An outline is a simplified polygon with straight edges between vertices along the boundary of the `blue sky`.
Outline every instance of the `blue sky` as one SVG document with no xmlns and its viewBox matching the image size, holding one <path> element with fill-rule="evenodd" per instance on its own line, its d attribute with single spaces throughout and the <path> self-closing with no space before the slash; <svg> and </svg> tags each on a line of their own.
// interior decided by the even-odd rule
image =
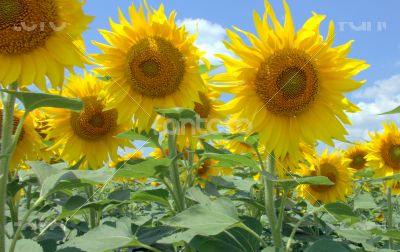
<svg viewBox="0 0 400 252">
<path fill-rule="evenodd" d="M 352 136 L 351 140 L 367 139 L 367 130 L 379 130 L 382 122 L 390 119 L 399 122 L 399 116 L 376 116 L 376 114 L 389 110 L 400 104 L 400 16 L 397 12 L 400 8 L 400 0 L 387 0 L 383 1 L 373 0 L 327 0 L 323 1 L 315 0 L 288 0 L 297 29 L 310 17 L 312 11 L 328 16 L 321 28 L 322 33 L 326 34 L 329 20 L 334 20 L 336 27 L 335 45 L 339 45 L 350 40 L 355 40 L 350 57 L 366 60 L 372 66 L 357 77 L 359 79 L 366 79 L 367 83 L 363 89 L 349 95 L 352 101 L 358 104 L 364 111 L 351 117 L 355 125 L 348 128 Z M 177 19 L 186 24 L 188 29 L 194 31 L 197 22 L 199 26 L 199 47 L 212 52 L 226 52 L 221 42 L 224 38 L 224 29 L 234 25 L 251 32 L 255 31 L 252 19 L 252 13 L 254 9 L 260 13 L 264 12 L 263 0 L 216 0 L 212 1 L 208 0 L 197 1 L 177 0 L 171 1 L 147 0 L 150 6 L 157 7 L 163 2 L 167 11 L 176 10 L 178 14 Z M 109 29 L 108 16 L 117 21 L 117 10 L 119 6 L 125 13 L 133 0 L 87 0 L 85 7 L 85 12 L 96 17 L 89 30 L 85 34 L 89 53 L 99 52 L 90 42 L 91 40 L 104 41 L 96 30 L 101 29 Z M 271 0 L 277 16 L 283 21 L 283 6 L 281 0 Z M 139 1 L 134 0 L 135 4 L 139 4 Z"/>
</svg>

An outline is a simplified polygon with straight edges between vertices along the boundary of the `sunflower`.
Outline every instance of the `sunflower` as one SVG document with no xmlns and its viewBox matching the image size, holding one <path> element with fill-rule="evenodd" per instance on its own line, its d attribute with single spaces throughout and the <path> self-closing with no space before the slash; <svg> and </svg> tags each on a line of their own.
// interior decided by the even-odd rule
<svg viewBox="0 0 400 252">
<path fill-rule="evenodd" d="M 218 165 L 219 161 L 211 159 L 207 159 L 200 167 L 197 172 L 197 176 L 202 179 L 207 180 L 211 178 L 211 177 L 222 176 L 227 176 L 232 175 L 233 171 L 233 169 L 232 168 L 220 167 Z"/>
<path fill-rule="evenodd" d="M 83 2 L 78 0 L 2 0 L 0 3 L 0 82 L 3 86 L 7 86 L 16 81 L 17 81 L 22 88 L 34 83 L 41 89 L 46 90 L 46 75 L 54 87 L 62 84 L 64 77 L 64 67 L 72 70 L 73 66 L 84 67 L 83 63 L 87 62 L 82 53 L 82 46 L 81 35 L 88 27 L 93 18 L 85 15 L 83 11 Z"/>
<path fill-rule="evenodd" d="M 339 152 L 336 152 L 329 154 L 325 150 L 320 157 L 307 159 L 309 165 L 304 164 L 300 164 L 302 169 L 300 173 L 303 176 L 324 176 L 334 183 L 334 185 L 299 185 L 297 189 L 298 191 L 298 195 L 313 204 L 320 202 L 324 204 L 339 201 L 344 201 L 346 196 L 352 193 L 353 187 L 352 177 L 354 172 L 349 166 L 350 161 L 346 159 L 343 159 Z"/>
<path fill-rule="evenodd" d="M 22 130 L 17 143 L 15 151 L 12 156 L 10 164 L 10 168 L 12 172 L 18 169 L 26 169 L 29 167 L 23 163 L 27 160 L 38 160 L 38 154 L 43 145 L 41 139 L 39 135 L 35 130 L 32 114 L 28 114 L 24 122 Z M 25 111 L 20 110 L 16 107 L 14 111 L 14 120 L 13 118 L 14 134 L 20 121 Z M 3 106 L 0 102 L 0 125 L 2 125 L 3 111 Z"/>
<path fill-rule="evenodd" d="M 224 62 L 227 72 L 215 76 L 212 81 L 226 83 L 217 85 L 221 91 L 232 93 L 235 97 L 220 109 L 227 113 L 234 114 L 239 118 L 245 118 L 252 122 L 252 132 L 259 132 L 260 143 L 266 145 L 268 152 L 274 151 L 277 158 L 284 158 L 289 153 L 292 159 L 301 159 L 299 143 L 303 142 L 312 146 L 316 140 L 320 140 L 330 145 L 334 145 L 332 139 L 344 140 L 347 133 L 342 123 L 351 123 L 344 111 L 354 112 L 359 109 L 345 98 L 344 93 L 357 89 L 363 85 L 364 81 L 353 80 L 354 76 L 369 66 L 364 61 L 347 58 L 352 42 L 336 47 L 332 47 L 334 35 L 334 23 L 330 23 L 327 39 L 323 39 L 319 32 L 319 26 L 325 17 L 315 14 L 308 20 L 300 30 L 296 32 L 289 7 L 284 0 L 286 19 L 283 27 L 278 21 L 270 4 L 266 1 L 266 12 L 262 19 L 258 14 L 254 13 L 255 26 L 259 37 L 234 27 L 235 30 L 247 36 L 252 45 L 247 45 L 237 33 L 228 30 L 227 34 L 231 42 L 225 42 L 226 47 L 236 54 L 240 59 L 219 55 Z"/>
<path fill-rule="evenodd" d="M 81 112 L 70 111 L 65 109 L 48 109 L 48 113 L 49 117 L 48 121 L 49 129 L 46 130 L 47 138 L 53 140 L 54 144 L 50 149 L 61 149 L 60 157 L 68 162 L 75 162 L 85 157 L 85 161 L 83 165 L 87 168 L 95 169 L 100 167 L 105 162 L 110 159 L 115 162 L 118 158 L 117 152 L 119 147 L 131 146 L 127 140 L 115 138 L 115 136 L 128 130 L 129 126 L 125 123 L 118 123 L 119 112 L 116 108 L 107 110 L 104 109 L 108 102 L 102 90 L 104 82 L 99 80 L 97 76 L 85 72 L 83 77 L 72 75 L 67 82 L 67 87 L 63 90 L 63 95 L 69 97 L 81 98 L 85 106 Z"/>
<path fill-rule="evenodd" d="M 119 156 L 116 163 L 114 161 L 110 163 L 110 168 L 117 169 L 118 169 L 118 164 L 122 163 L 126 163 L 130 161 L 143 160 L 143 153 L 140 151 L 133 151 L 133 152 L 128 154 L 124 156 Z M 132 181 L 135 179 L 123 178 L 113 178 L 114 181 L 123 182 L 127 182 Z M 143 183 L 147 182 L 147 178 L 145 177 L 141 177 L 143 178 L 139 178 L 136 180 Z"/>
<path fill-rule="evenodd" d="M 120 25 L 110 21 L 112 31 L 99 31 L 110 45 L 94 42 L 104 53 L 92 56 L 102 68 L 96 70 L 101 74 L 112 78 L 107 88 L 112 97 L 108 108 L 119 107 L 121 114 L 120 119 L 131 119 L 133 115 L 137 127 L 141 130 L 149 130 L 156 116 L 154 108 L 161 108 L 182 107 L 191 109 L 195 108 L 195 102 L 202 103 L 198 93 L 206 92 L 205 86 L 199 72 L 199 63 L 202 53 L 194 46 L 195 36 L 188 34 L 184 27 L 177 27 L 175 23 L 176 12 L 172 12 L 167 19 L 162 4 L 158 10 L 151 9 L 145 4 L 147 12 L 147 19 L 142 4 L 138 9 L 133 5 L 129 7 L 130 22 L 128 21 L 120 11 Z"/>
<path fill-rule="evenodd" d="M 390 185 L 392 189 L 392 194 L 395 195 L 400 196 L 400 181 L 393 181 Z"/>
<path fill-rule="evenodd" d="M 199 93 L 200 102 L 195 102 L 195 106 L 193 110 L 200 116 L 201 121 L 203 125 L 197 122 L 188 122 L 182 121 L 179 126 L 179 129 L 177 135 L 177 145 L 180 150 L 184 148 L 189 147 L 193 150 L 198 145 L 200 136 L 207 133 L 214 132 L 218 132 L 218 126 L 222 121 L 226 119 L 226 115 L 217 110 L 224 103 L 217 99 L 221 96 L 219 92 L 212 89 L 212 87 L 207 85 L 207 93 Z M 155 123 L 155 128 L 159 131 L 165 131 L 167 128 L 167 119 L 160 116 L 158 116 Z"/>
<path fill-rule="evenodd" d="M 362 170 L 367 167 L 367 162 L 366 157 L 368 153 L 368 149 L 365 144 L 357 143 L 355 145 L 348 149 L 344 152 L 344 158 L 346 158 L 350 160 L 351 161 L 349 165 L 352 168 L 356 170 Z"/>
<path fill-rule="evenodd" d="M 222 141 L 220 144 L 224 146 L 225 148 L 233 153 L 240 154 L 246 153 L 250 153 L 254 152 L 254 148 L 248 143 L 244 141 L 246 139 L 243 139 L 243 141 L 238 140 L 234 140 Z M 234 135 L 239 134 L 243 134 L 248 131 L 248 122 L 232 116 L 227 121 L 224 125 L 227 129 L 230 134 Z"/>
<path fill-rule="evenodd" d="M 375 176 L 379 177 L 390 176 L 395 174 L 400 173 L 400 132 L 395 123 L 388 123 L 384 125 L 384 130 L 383 134 L 380 133 L 370 134 L 372 141 L 368 145 L 369 154 L 367 156 L 367 165 L 373 168 L 375 172 Z"/>
</svg>

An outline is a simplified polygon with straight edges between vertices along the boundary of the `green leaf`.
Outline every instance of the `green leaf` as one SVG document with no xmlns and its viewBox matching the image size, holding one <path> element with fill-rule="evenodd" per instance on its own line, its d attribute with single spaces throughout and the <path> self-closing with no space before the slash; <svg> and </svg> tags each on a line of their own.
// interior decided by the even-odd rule
<svg viewBox="0 0 400 252">
<path fill-rule="evenodd" d="M 82 236 L 77 237 L 67 242 L 60 246 L 60 249 L 72 248 L 76 248 L 80 249 L 84 251 L 108 251 L 122 247 L 131 245 L 132 246 L 140 246 L 140 243 L 135 237 L 132 233 L 131 226 L 130 222 L 120 220 L 116 222 L 115 227 L 107 225 L 102 225 L 91 230 Z"/>
<path fill-rule="evenodd" d="M 219 161 L 218 166 L 219 167 L 241 166 L 245 166 L 255 170 L 258 170 L 259 168 L 258 164 L 251 157 L 247 155 L 235 154 L 228 154 L 208 153 L 204 153 L 202 157 L 205 158 L 209 159 L 213 159 Z"/>
<path fill-rule="evenodd" d="M 386 115 L 395 114 L 399 114 L 400 112 L 400 106 L 398 106 L 398 107 L 390 111 L 380 114 L 378 115 Z"/>
<path fill-rule="evenodd" d="M 373 234 L 383 236 L 387 238 L 388 238 L 400 241 L 400 231 L 395 230 L 385 231 L 379 229 L 375 229 L 371 231 Z"/>
<path fill-rule="evenodd" d="M 348 247 L 343 244 L 342 243 L 327 239 L 320 239 L 312 244 L 312 245 L 305 250 L 305 252 L 322 252 L 320 251 L 329 252 L 335 252 L 340 251 L 342 252 L 351 251 Z"/>
<path fill-rule="evenodd" d="M 312 177 L 301 177 L 290 179 L 277 180 L 274 182 L 281 184 L 282 186 L 283 187 L 287 189 L 293 188 L 301 184 L 321 185 L 334 185 L 334 183 L 324 176 L 314 176 Z"/>
<path fill-rule="evenodd" d="M 117 165 L 118 170 L 115 174 L 114 178 L 129 178 L 134 179 L 146 177 L 155 177 L 159 176 L 164 177 L 168 172 L 168 168 L 170 167 L 172 160 L 170 159 L 148 159 L 144 160 L 135 160 L 131 162 L 122 162 L 123 166 Z"/>
<path fill-rule="evenodd" d="M 131 199 L 131 200 L 136 201 L 146 201 L 155 202 L 167 207 L 171 206 L 170 205 L 168 200 L 169 194 L 168 190 L 162 189 L 155 189 L 151 190 L 148 190 L 138 191 L 132 194 Z"/>
<path fill-rule="evenodd" d="M 156 112 L 160 115 L 166 118 L 173 119 L 179 121 L 184 120 L 197 121 L 201 118 L 200 117 L 195 111 L 189 109 L 183 108 L 170 108 L 166 109 L 156 109 Z"/>
<path fill-rule="evenodd" d="M 232 201 L 226 198 L 219 198 L 209 204 L 201 204 L 195 205 L 187 209 L 173 217 L 168 220 L 164 221 L 164 223 L 170 226 L 182 228 L 186 228 L 195 233 L 199 235 L 216 235 L 232 227 L 240 222 L 236 208 Z"/>
<path fill-rule="evenodd" d="M 158 147 L 159 136 L 159 132 L 155 131 L 157 130 L 152 129 L 151 128 L 149 132 L 144 131 L 140 132 L 136 129 L 135 130 L 131 130 L 120 134 L 115 137 L 119 138 L 126 139 L 133 141 L 141 141 L 150 142 L 151 144 L 152 145 L 149 144 L 146 146 L 151 147 Z"/>
<path fill-rule="evenodd" d="M 223 232 L 215 236 L 197 236 L 192 239 L 189 244 L 197 251 L 218 252 L 222 251 L 239 252 L 257 252 L 260 248 L 259 243 L 256 238 L 244 230 L 238 227 L 234 227 Z M 262 231 L 262 225 L 257 219 L 250 217 L 245 216 L 243 223 L 256 233 L 260 235 Z"/>
<path fill-rule="evenodd" d="M 68 109 L 75 111 L 80 111 L 83 107 L 83 102 L 79 99 L 73 98 L 69 98 L 61 96 L 50 94 L 44 93 L 40 93 L 16 91 L 0 89 L 1 92 L 5 92 L 7 93 L 14 94 L 18 100 L 19 100 L 23 103 L 24 107 L 27 112 L 33 111 L 35 109 L 43 107 L 63 108 Z"/>
<path fill-rule="evenodd" d="M 249 136 L 244 135 L 246 134 L 242 134 L 236 133 L 238 134 L 233 134 L 221 132 L 216 132 L 218 133 L 211 133 L 202 135 L 201 138 L 205 140 L 219 140 L 236 141 L 244 143 L 252 146 L 256 146 L 258 142 L 258 137 L 256 134 Z"/>
<path fill-rule="evenodd" d="M 339 222 L 344 222 L 349 221 L 352 223 L 354 223 L 360 220 L 359 217 L 353 211 L 349 206 L 343 203 L 335 202 L 337 203 L 331 203 L 324 205 L 323 210 L 324 210 L 332 216 L 336 220 Z"/>
<path fill-rule="evenodd" d="M 50 194 L 60 190 L 67 189 L 71 189 L 76 188 L 80 186 L 95 185 L 108 183 L 113 177 L 113 171 L 108 168 L 103 168 L 95 171 L 91 170 L 80 170 L 62 171 L 58 173 L 52 175 L 46 178 L 42 184 L 41 193 L 41 197 L 46 197 Z"/>
<path fill-rule="evenodd" d="M 67 201 L 64 206 L 65 208 L 66 209 L 70 211 L 77 209 L 83 206 L 88 202 L 87 198 L 81 197 L 83 196 L 75 195 L 71 197 Z"/>
<path fill-rule="evenodd" d="M 383 182 L 383 181 L 392 180 L 400 180 L 400 174 L 394 174 L 396 175 L 387 176 L 383 177 L 375 178 L 364 180 L 366 182 L 374 184 L 379 184 Z"/>
<path fill-rule="evenodd" d="M 23 251 L 36 252 L 43 252 L 43 250 L 41 246 L 39 244 L 32 240 L 26 239 L 20 239 L 22 240 L 18 240 L 15 247 L 15 252 Z M 11 244 L 11 241 L 7 239 L 6 242 L 6 251 L 10 250 L 8 249 Z"/>
<path fill-rule="evenodd" d="M 367 241 L 368 239 L 372 238 L 372 236 L 369 232 L 365 230 L 351 229 L 338 229 L 334 231 L 345 239 L 354 242 L 359 243 L 363 243 Z"/>
<path fill-rule="evenodd" d="M 354 176 L 358 177 L 362 177 L 369 178 L 373 176 L 374 175 L 374 171 L 373 170 L 369 168 L 365 168 L 365 169 L 360 170 L 355 173 Z"/>
<path fill-rule="evenodd" d="M 130 190 L 117 190 L 112 192 L 108 195 L 108 199 L 112 200 L 123 201 L 129 200 L 131 196 L 131 194 Z"/>
<path fill-rule="evenodd" d="M 368 193 L 359 193 L 354 199 L 354 209 L 374 209 L 378 207 L 374 200 L 374 198 Z"/>
</svg>

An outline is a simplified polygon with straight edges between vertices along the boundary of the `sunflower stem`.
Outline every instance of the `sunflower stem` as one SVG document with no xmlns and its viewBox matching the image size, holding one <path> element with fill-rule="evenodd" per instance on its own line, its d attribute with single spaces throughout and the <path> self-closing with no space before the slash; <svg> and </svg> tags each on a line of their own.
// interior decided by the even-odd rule
<svg viewBox="0 0 400 252">
<path fill-rule="evenodd" d="M 283 194 L 281 199 L 281 203 L 279 211 L 278 220 L 278 229 L 280 233 L 282 230 L 284 214 L 285 214 L 285 207 L 289 192 L 285 189 L 283 189 Z"/>
<path fill-rule="evenodd" d="M 184 210 L 185 208 L 185 201 L 183 189 L 180 180 L 180 175 L 178 167 L 176 158 L 177 154 L 176 145 L 176 134 L 174 124 L 173 122 L 168 122 L 168 138 L 169 156 L 172 160 L 171 169 L 170 171 L 171 175 L 171 179 L 173 186 L 173 190 L 175 195 L 177 211 L 180 212 Z"/>
<path fill-rule="evenodd" d="M 96 227 L 97 225 L 97 213 L 96 209 L 92 208 L 90 208 L 89 215 L 89 220 L 90 226 L 92 229 Z M 94 202 L 94 198 L 93 200 L 94 194 L 94 190 L 93 185 L 89 185 L 87 188 L 87 193 L 89 200 L 90 203 Z"/>
<path fill-rule="evenodd" d="M 2 101 L 3 103 L 2 129 L 1 132 L 0 167 L 0 221 L 0 252 L 5 252 L 5 247 L 6 233 L 5 229 L 6 223 L 6 214 L 5 214 L 7 198 L 7 187 L 9 168 L 12 155 L 12 150 L 10 147 L 12 144 L 12 138 L 14 123 L 13 125 L 14 114 L 14 110 L 15 102 L 16 98 L 14 94 L 9 94 L 4 93 Z M 17 83 L 13 83 L 10 87 L 11 90 L 17 90 Z"/>
<path fill-rule="evenodd" d="M 270 224 L 273 242 L 276 251 L 282 251 L 282 243 L 281 232 L 278 225 L 276 213 L 275 209 L 274 194 L 274 188 L 275 186 L 273 181 L 268 178 L 268 174 L 275 174 L 275 157 L 272 151 L 268 156 L 267 162 L 267 166 L 263 173 L 264 190 L 265 200 L 265 206 L 266 214 L 268 218 Z"/>
<path fill-rule="evenodd" d="M 388 186 L 387 193 L 387 208 L 388 206 L 387 215 L 387 227 L 388 231 L 391 231 L 393 228 L 393 212 L 392 195 L 392 188 Z M 392 250 L 394 249 L 394 243 L 393 239 L 389 238 L 389 249 Z"/>
</svg>

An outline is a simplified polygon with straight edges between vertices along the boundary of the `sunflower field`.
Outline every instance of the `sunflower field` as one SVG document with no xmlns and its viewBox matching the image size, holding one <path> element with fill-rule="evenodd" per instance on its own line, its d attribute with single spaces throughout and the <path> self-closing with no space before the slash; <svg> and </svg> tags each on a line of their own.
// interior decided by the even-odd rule
<svg viewBox="0 0 400 252">
<path fill-rule="evenodd" d="M 349 142 L 346 126 L 351 124 L 349 113 L 358 113 L 361 109 L 346 96 L 366 84 L 358 79 L 358 74 L 370 67 L 366 61 L 349 57 L 353 41 L 334 46 L 335 22 L 323 22 L 326 16 L 313 12 L 303 24 L 295 24 L 290 7 L 286 1 L 279 1 L 285 13 L 278 12 L 265 0 L 264 8 L 253 12 L 254 33 L 242 30 L 239 25 L 226 30 L 225 48 L 231 53 L 215 55 L 222 64 L 211 64 L 195 43 L 200 38 L 177 21 L 176 11 L 167 12 L 163 5 L 151 6 L 146 0 L 133 4 L 127 9 L 108 10 L 118 13 L 118 20 L 110 19 L 110 26 L 98 31 L 105 41 L 91 41 L 98 53 L 87 52 L 83 37 L 94 18 L 84 12 L 85 0 L 0 0 L 0 127 L 0 252 L 126 252 L 143 251 L 228 252 L 308 251 L 400 251 L 400 130 L 395 122 L 387 121 L 379 132 L 369 132 L 369 140 Z M 334 147 L 339 141 L 346 143 L 347 148 Z M 327 34 L 320 33 L 320 26 L 326 26 Z M 400 107 L 386 113 L 400 113 Z"/>
</svg>

